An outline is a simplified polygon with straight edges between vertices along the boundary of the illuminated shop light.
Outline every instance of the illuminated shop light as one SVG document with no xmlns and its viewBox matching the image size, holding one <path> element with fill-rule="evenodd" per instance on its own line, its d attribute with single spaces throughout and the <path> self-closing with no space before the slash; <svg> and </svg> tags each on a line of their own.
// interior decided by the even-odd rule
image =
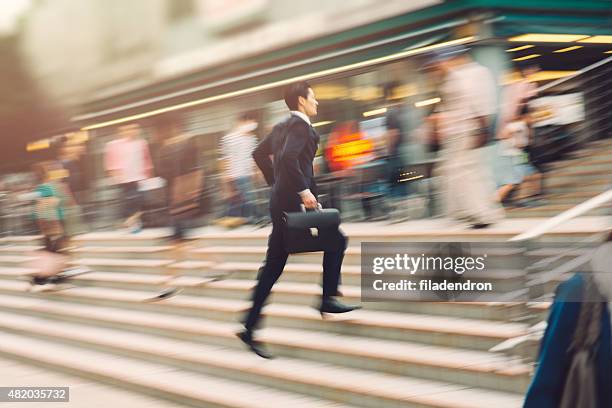
<svg viewBox="0 0 612 408">
<path fill-rule="evenodd" d="M 563 53 L 579 49 L 583 48 L 583 46 L 570 46 L 570 47 L 559 49 L 552 52 L 556 53 Z"/>
<path fill-rule="evenodd" d="M 375 116 L 377 115 L 384 114 L 387 112 L 387 108 L 379 108 L 381 109 L 377 109 L 369 111 L 363 112 L 362 116 L 363 115 L 365 117 Z"/>
<path fill-rule="evenodd" d="M 509 38 L 508 41 L 515 42 L 556 42 L 560 43 L 565 42 L 573 42 L 577 41 L 582 40 L 589 37 L 588 35 L 564 34 L 547 34 L 529 33 Z"/>
<path fill-rule="evenodd" d="M 506 52 L 514 52 L 523 50 L 527 49 L 532 48 L 535 46 L 533 45 L 523 45 L 525 46 L 514 47 L 516 48 L 507 49 Z"/>
<path fill-rule="evenodd" d="M 432 105 L 441 102 L 441 100 L 438 96 L 437 98 L 428 99 L 428 100 L 419 101 L 415 103 L 415 107 L 422 107 Z"/>
<path fill-rule="evenodd" d="M 517 58 L 514 58 L 513 61 L 522 61 L 531 59 L 540 57 L 542 55 L 540 54 L 531 54 L 529 55 Z"/>
</svg>

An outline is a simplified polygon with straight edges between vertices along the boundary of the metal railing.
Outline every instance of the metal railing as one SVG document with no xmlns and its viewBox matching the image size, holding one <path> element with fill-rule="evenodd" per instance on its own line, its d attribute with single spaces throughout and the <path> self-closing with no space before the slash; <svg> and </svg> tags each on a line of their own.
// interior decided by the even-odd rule
<svg viewBox="0 0 612 408">
<path fill-rule="evenodd" d="M 544 85 L 538 88 L 538 97 L 559 97 L 574 94 L 578 96 L 578 102 L 582 99 L 584 111 L 584 120 L 564 124 L 554 123 L 547 126 L 539 126 L 535 124 L 534 130 L 536 143 L 545 145 L 547 151 L 546 156 L 554 158 L 580 147 L 586 142 L 611 137 L 612 133 L 612 125 L 610 117 L 612 110 L 612 57 L 608 57 L 575 72 L 570 75 Z M 557 119 L 566 120 L 568 115 L 564 112 L 556 112 Z M 532 102 L 529 106 L 534 107 Z"/>
<path fill-rule="evenodd" d="M 528 306 L 537 303 L 545 302 L 550 303 L 554 298 L 554 293 L 548 290 L 547 284 L 561 282 L 563 278 L 579 271 L 591 260 L 593 253 L 592 246 L 602 241 L 612 227 L 612 222 L 606 226 L 602 225 L 604 231 L 594 233 L 571 247 L 562 249 L 559 253 L 538 261 L 527 267 L 525 284 L 530 293 L 531 302 L 524 304 Z M 583 215 L 612 201 L 612 188 L 568 210 L 525 232 L 510 238 L 508 242 L 524 242 L 526 248 L 533 247 L 533 241 L 570 220 Z M 491 348 L 490 352 L 503 352 L 514 355 L 518 355 L 526 360 L 531 360 L 534 356 L 536 345 L 543 336 L 548 323 L 538 317 L 535 322 L 527 329 L 524 335 L 508 339 Z M 527 308 L 524 312 L 523 321 L 533 317 Z M 554 266 L 558 261 L 560 265 Z M 563 261 L 569 256 L 569 260 Z"/>
</svg>

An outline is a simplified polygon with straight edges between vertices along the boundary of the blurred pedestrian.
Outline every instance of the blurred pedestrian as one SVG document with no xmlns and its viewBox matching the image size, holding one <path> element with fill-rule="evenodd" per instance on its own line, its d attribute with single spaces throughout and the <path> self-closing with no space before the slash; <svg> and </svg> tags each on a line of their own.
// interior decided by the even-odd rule
<svg viewBox="0 0 612 408">
<path fill-rule="evenodd" d="M 500 203 L 509 205 L 522 206 L 526 203 L 524 199 L 540 195 L 542 175 L 530 162 L 527 150 L 533 137 L 533 132 L 531 128 L 528 112 L 528 101 L 537 94 L 536 86 L 528 81 L 523 71 L 517 69 L 513 74 L 513 81 L 503 88 L 500 113 L 497 123 L 497 153 L 498 157 L 496 161 L 498 184 L 497 198 Z M 513 195 L 517 198 L 512 200 Z"/>
<path fill-rule="evenodd" d="M 272 357 L 264 348 L 262 344 L 254 339 L 254 332 L 258 326 L 263 306 L 271 291 L 273 286 L 283 272 L 288 256 L 284 245 L 285 235 L 282 213 L 300 211 L 300 204 L 309 209 L 318 209 L 317 188 L 314 177 L 313 160 L 318 147 L 319 136 L 311 125 L 310 118 L 317 114 L 317 102 L 312 89 L 305 81 L 288 86 L 285 93 L 285 101 L 291 112 L 291 117 L 282 127 L 284 136 L 280 137 L 278 133 L 274 133 L 262 141 L 252 154 L 256 162 L 272 189 L 270 208 L 273 225 L 268 244 L 268 248 L 264 265 L 260 271 L 257 284 L 253 292 L 253 303 L 244 322 L 244 330 L 236 335 L 255 353 L 264 358 Z M 336 299 L 341 268 L 347 241 L 345 236 L 338 230 L 337 243 L 338 251 L 325 251 L 323 261 L 323 293 L 319 309 L 321 313 L 342 313 L 354 310 L 355 306 L 344 305 Z"/>
<path fill-rule="evenodd" d="M 408 139 L 406 119 L 408 112 L 406 112 L 407 106 L 399 101 L 394 95 L 395 90 L 399 87 L 399 82 L 391 82 L 386 84 L 383 89 L 387 112 L 386 110 L 385 122 L 386 130 L 385 139 L 387 147 L 388 175 L 389 193 L 392 198 L 398 199 L 406 195 L 406 183 L 400 182 L 400 177 L 405 165 L 402 155 L 402 148 Z"/>
<path fill-rule="evenodd" d="M 63 168 L 67 171 L 67 177 L 65 181 L 70 189 L 71 193 L 78 204 L 83 205 L 86 199 L 87 183 L 86 164 L 83 158 L 86 149 L 84 145 L 80 144 L 71 144 L 65 139 L 63 139 L 58 147 L 57 159 L 61 164 Z"/>
<path fill-rule="evenodd" d="M 35 200 L 34 216 L 44 240 L 44 246 L 47 251 L 57 253 L 64 246 L 65 236 L 64 220 L 65 216 L 65 209 L 67 198 L 56 182 L 58 176 L 53 174 L 53 171 L 57 171 L 52 162 L 42 162 L 33 166 L 33 171 L 37 185 L 34 190 L 32 198 Z"/>
<path fill-rule="evenodd" d="M 472 228 L 485 228 L 503 217 L 503 211 L 494 200 L 495 189 L 487 158 L 483 149 L 489 138 L 491 117 L 495 112 L 495 82 L 489 70 L 476 62 L 467 54 L 468 49 L 461 46 L 453 46 L 438 52 L 434 59 L 434 66 L 444 76 L 440 91 L 442 99 L 438 121 L 438 128 L 441 164 L 437 170 L 441 178 L 442 187 L 441 196 L 446 212 L 450 217 L 468 222 Z"/>
<path fill-rule="evenodd" d="M 612 407 L 612 389 L 609 385 L 609 378 L 612 361 L 612 235 L 612 230 L 605 240 L 595 252 L 590 262 L 591 273 L 578 274 L 557 287 L 555 300 L 550 309 L 547 328 L 541 343 L 537 369 L 527 393 L 524 408 L 605 408 Z"/>
<path fill-rule="evenodd" d="M 520 105 L 519 122 L 522 122 L 529 132 L 524 145 L 521 148 L 524 153 L 523 160 L 521 164 L 521 170 L 524 175 L 523 184 L 525 193 L 516 198 L 522 199 L 530 205 L 539 204 L 543 203 L 542 197 L 544 193 L 544 175 L 546 168 L 538 163 L 535 159 L 533 152 L 536 140 L 536 134 L 533 126 L 532 113 L 529 102 L 537 97 L 537 88 L 536 83 L 529 80 L 529 77 L 539 71 L 539 67 L 532 65 L 519 67 L 520 82 L 523 83 L 527 90 L 524 95 Z"/>
<path fill-rule="evenodd" d="M 88 272 L 89 268 L 79 267 L 67 269 L 67 263 L 68 257 L 64 254 L 71 231 L 67 226 L 66 219 L 66 208 L 75 204 L 68 187 L 60 180 L 65 177 L 65 171 L 59 163 L 50 161 L 37 164 L 33 166 L 33 173 L 38 184 L 32 193 L 23 195 L 23 199 L 31 199 L 35 202 L 33 214 L 44 240 L 45 251 L 37 253 L 34 260 L 30 266 L 37 271 L 32 277 L 31 282 L 32 286 L 59 283 L 71 276 Z"/>
<path fill-rule="evenodd" d="M 173 228 L 172 239 L 177 240 L 184 239 L 185 224 L 199 212 L 199 200 L 203 187 L 203 171 L 199 166 L 197 146 L 193 137 L 182 133 L 175 136 L 165 139 L 159 151 L 159 175 L 167 181 L 167 205 L 171 224 Z"/>
<path fill-rule="evenodd" d="M 198 150 L 194 138 L 183 133 L 178 135 L 165 139 L 159 151 L 159 173 L 167 182 L 167 201 L 168 215 L 173 231 L 170 237 L 174 260 L 179 261 L 184 259 L 185 245 L 185 228 L 192 218 L 200 213 L 200 202 L 204 184 L 204 171 L 199 167 L 198 158 Z M 178 277 L 173 273 L 164 284 L 169 287 L 147 301 L 159 301 L 178 294 L 182 290 L 173 286 L 172 281 Z"/>
<path fill-rule="evenodd" d="M 250 222 L 254 216 L 253 204 L 251 197 L 253 191 L 255 167 L 252 154 L 257 144 L 257 139 L 254 133 L 258 126 L 253 114 L 245 113 L 240 116 L 235 128 L 221 139 L 220 149 L 223 186 L 229 201 L 227 210 L 225 214 L 226 217 L 237 217 L 242 219 L 246 222 Z"/>
<path fill-rule="evenodd" d="M 424 146 L 427 159 L 431 159 L 436 157 L 440 149 L 439 134 L 438 130 L 439 126 L 438 122 L 440 117 L 439 110 L 439 103 L 431 105 L 425 115 L 421 124 L 415 132 L 420 143 Z"/>
<path fill-rule="evenodd" d="M 136 124 L 127 124 L 119 127 L 116 139 L 107 143 L 105 149 L 105 170 L 113 182 L 119 186 L 121 190 L 123 215 L 125 219 L 124 226 L 129 228 L 131 232 L 138 232 L 142 227 L 143 194 L 139 190 L 139 182 L 151 177 L 153 168 L 149 150 L 148 144 L 141 136 L 141 127 Z"/>
</svg>

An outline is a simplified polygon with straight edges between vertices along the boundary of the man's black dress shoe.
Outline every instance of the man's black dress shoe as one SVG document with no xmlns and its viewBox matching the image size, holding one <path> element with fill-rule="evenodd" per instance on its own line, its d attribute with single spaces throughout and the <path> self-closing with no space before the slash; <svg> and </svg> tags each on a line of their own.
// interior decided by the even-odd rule
<svg viewBox="0 0 612 408">
<path fill-rule="evenodd" d="M 239 339 L 248 346 L 249 349 L 259 356 L 266 359 L 271 359 L 275 357 L 267 351 L 261 342 L 256 341 L 253 339 L 252 332 L 245 330 L 236 334 Z"/>
<path fill-rule="evenodd" d="M 332 313 L 336 314 L 349 312 L 354 310 L 361 309 L 361 306 L 357 305 L 347 305 L 340 302 L 332 297 L 324 298 L 321 303 L 319 310 L 322 316 L 325 313 Z"/>
</svg>

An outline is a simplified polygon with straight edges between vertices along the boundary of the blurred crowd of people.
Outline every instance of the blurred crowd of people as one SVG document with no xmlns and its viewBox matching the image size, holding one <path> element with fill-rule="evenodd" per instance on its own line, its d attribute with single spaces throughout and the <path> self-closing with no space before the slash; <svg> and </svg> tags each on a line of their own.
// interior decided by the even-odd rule
<svg viewBox="0 0 612 408">
<path fill-rule="evenodd" d="M 466 223 L 473 228 L 486 228 L 504 217 L 503 208 L 542 205 L 544 167 L 534 146 L 534 116 L 529 104 L 537 93 L 534 83 L 527 80 L 534 67 L 517 67 L 509 84 L 503 87 L 499 104 L 496 96 L 497 82 L 490 71 L 471 57 L 468 48 L 454 45 L 432 53 L 423 69 L 439 84 L 420 126 L 410 123 L 415 107 L 394 95 L 399 82 L 388 82 L 384 88 L 384 117 L 376 124 L 354 121 L 340 121 L 323 137 L 314 169 L 321 186 L 320 200 L 325 206 L 361 212 L 364 219 L 392 219 L 416 204 L 413 198 L 419 196 L 429 209 L 428 215 L 443 215 Z M 205 195 L 210 180 L 205 173 L 196 139 L 176 128 L 155 146 L 154 160 L 142 128 L 137 122 L 117 126 L 113 139 L 105 144 L 103 163 L 107 184 L 113 185 L 119 193 L 121 221 L 113 225 L 137 234 L 147 222 L 143 217 L 152 207 L 146 203 L 153 191 L 163 196 L 162 215 L 153 219 L 166 219 L 175 239 L 182 239 L 192 220 L 211 210 Z M 86 203 L 87 177 L 81 166 L 86 151 L 84 145 L 70 144 L 64 139 L 56 141 L 56 160 L 36 164 L 32 169 L 30 184 L 5 182 L 2 199 L 4 209 L 18 207 L 14 203 L 28 199 L 33 202 L 32 215 L 49 251 L 57 252 L 65 238 L 87 230 L 81 208 Z M 258 116 L 251 111 L 239 114 L 232 129 L 221 137 L 218 144 L 218 187 L 215 199 L 221 209 L 213 215 L 218 225 L 233 227 L 245 224 L 264 225 L 270 222 L 266 206 L 269 190 L 256 169 L 252 154 L 263 132 L 259 129 Z M 404 154 L 405 146 L 419 143 L 427 153 L 418 164 Z M 5 227 L 9 218 L 3 217 Z"/>
<path fill-rule="evenodd" d="M 499 104 L 496 97 L 497 82 L 489 70 L 474 60 L 466 47 L 454 46 L 432 54 L 423 68 L 438 84 L 433 103 L 421 112 L 420 127 L 413 124 L 415 106 L 393 95 L 400 83 L 393 80 L 384 86 L 384 117 L 374 126 L 357 121 L 338 121 L 328 134 L 323 134 L 320 151 L 315 166 L 322 185 L 322 200 L 325 205 L 360 214 L 364 220 L 399 217 L 420 205 L 418 216 L 444 215 L 465 222 L 476 228 L 488 227 L 504 216 L 503 208 L 543 205 L 543 174 L 546 169 L 538 158 L 538 150 L 533 148 L 535 119 L 528 104 L 537 94 L 534 83 L 527 80 L 534 67 L 515 68 L 511 83 L 503 87 Z M 106 143 L 103 162 L 107 180 L 120 191 L 122 226 L 135 233 L 142 229 L 150 191 L 163 191 L 165 212 L 164 217 L 174 229 L 176 238 L 182 237 L 188 219 L 198 215 L 206 180 L 196 139 L 176 129 L 156 144 L 153 158 L 142 128 L 136 122 L 117 126 L 114 139 Z M 269 222 L 265 205 L 268 193 L 264 181 L 257 174 L 251 155 L 263 133 L 256 113 L 246 112 L 238 116 L 232 129 L 220 138 L 218 145 L 218 163 L 214 166 L 218 182 L 215 199 L 222 209 L 214 215 L 218 224 L 226 227 Z M 86 204 L 87 177 L 81 167 L 85 146 L 60 143 L 55 160 L 65 171 L 65 183 L 77 203 Z M 417 163 L 405 154 L 406 147 L 419 144 L 426 153 Z"/>
</svg>

